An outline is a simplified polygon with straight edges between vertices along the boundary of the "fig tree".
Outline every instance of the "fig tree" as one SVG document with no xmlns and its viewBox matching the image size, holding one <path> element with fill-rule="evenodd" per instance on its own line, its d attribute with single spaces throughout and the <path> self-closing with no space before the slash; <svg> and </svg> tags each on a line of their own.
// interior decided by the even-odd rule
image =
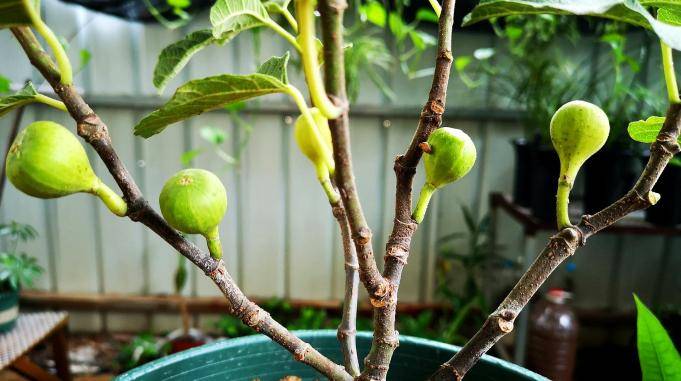
<svg viewBox="0 0 681 381">
<path fill-rule="evenodd" d="M 19 133 L 10 147 L 6 161 L 7 177 L 14 186 L 21 191 L 31 196 L 46 199 L 61 197 L 80 192 L 90 193 L 100 197 L 107 207 L 115 214 L 119 216 L 125 216 L 127 212 L 127 205 L 125 201 L 101 181 L 95 174 L 90 164 L 85 150 L 75 135 L 59 124 L 51 121 L 36 121 L 29 125 Z"/>
<path fill-rule="evenodd" d="M 189 234 L 199 234 L 205 237 L 211 256 L 219 260 L 222 256 L 222 250 L 219 234 L 219 225 L 227 209 L 227 197 L 225 187 L 217 176 L 208 171 L 200 169 L 185 169 L 176 173 L 167 180 L 160 194 L 159 201 L 162 214 L 170 225 L 181 232 Z"/>
<path fill-rule="evenodd" d="M 560 229 L 571 226 L 568 213 L 569 194 L 579 170 L 586 160 L 594 154 L 606 143 L 610 128 L 608 118 L 604 111 L 597 106 L 584 101 L 576 100 L 567 103 L 559 108 L 554 114 L 550 123 L 550 134 L 553 145 L 560 159 L 560 173 L 558 181 L 557 200 L 556 206 L 558 227 Z"/>
<path fill-rule="evenodd" d="M 429 137 L 426 144 L 421 145 L 424 152 L 424 160 L 426 180 L 420 194 L 418 202 L 412 216 L 418 223 L 422 221 L 429 202 L 433 194 L 436 190 L 465 176 L 471 169 L 475 162 L 477 153 L 473 142 L 467 134 L 461 130 L 447 127 L 443 127 L 434 131 Z"/>
</svg>

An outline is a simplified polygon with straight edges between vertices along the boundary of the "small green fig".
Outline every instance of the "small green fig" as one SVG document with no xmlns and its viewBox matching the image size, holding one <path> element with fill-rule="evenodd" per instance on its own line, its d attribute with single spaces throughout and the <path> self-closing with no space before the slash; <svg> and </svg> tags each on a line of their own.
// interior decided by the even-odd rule
<svg viewBox="0 0 681 381">
<path fill-rule="evenodd" d="M 465 176 L 472 168 L 476 159 L 476 149 L 470 137 L 461 130 L 447 127 L 443 127 L 434 131 L 429 137 L 426 143 L 421 144 L 424 154 L 424 160 L 426 179 L 425 183 L 421 191 L 417 205 L 411 217 L 419 223 L 423 220 L 429 201 L 436 190 Z"/>
<path fill-rule="evenodd" d="M 331 183 L 330 178 L 333 174 L 335 170 L 335 164 L 330 155 L 333 150 L 330 130 L 327 119 L 318 108 L 310 108 L 309 110 L 315 125 L 311 125 L 305 115 L 299 116 L 295 123 L 294 130 L 295 139 L 302 153 L 313 163 L 318 180 L 322 185 L 330 201 L 334 202 L 338 201 L 338 196 Z"/>
<path fill-rule="evenodd" d="M 577 100 L 566 103 L 557 110 L 553 116 L 550 125 L 550 134 L 552 142 L 560 160 L 560 175 L 558 181 L 557 201 L 556 208 L 559 229 L 571 226 L 568 213 L 569 193 L 579 170 L 586 160 L 598 151 L 606 143 L 610 129 L 608 118 L 604 111 L 597 106 L 584 101 Z"/>
<path fill-rule="evenodd" d="M 169 224 L 174 228 L 184 233 L 191 234 L 200 234 L 206 238 L 209 251 L 215 259 L 220 259 L 222 255 L 219 233 L 219 225 L 227 209 L 227 194 L 224 186 L 218 177 L 209 171 L 198 169 L 185 169 L 176 173 L 167 180 L 160 194 L 159 201 L 162 214 Z"/>
<path fill-rule="evenodd" d="M 64 127 L 51 121 L 36 121 L 29 125 L 19 133 L 10 147 L 6 161 L 7 176 L 11 183 L 21 191 L 31 196 L 45 199 L 61 197 L 80 192 L 90 193 L 99 197 L 112 212 L 119 216 L 125 216 L 127 212 L 127 205 L 124 200 L 104 184 L 95 174 L 91 167 L 85 150 L 76 137 Z"/>
</svg>

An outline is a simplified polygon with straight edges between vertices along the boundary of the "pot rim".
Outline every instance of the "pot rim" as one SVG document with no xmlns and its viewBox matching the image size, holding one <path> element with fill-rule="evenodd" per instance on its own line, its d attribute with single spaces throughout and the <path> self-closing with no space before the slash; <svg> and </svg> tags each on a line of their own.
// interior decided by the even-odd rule
<svg viewBox="0 0 681 381">
<path fill-rule="evenodd" d="M 139 376 L 161 369 L 169 365 L 184 361 L 187 358 L 250 344 L 259 344 L 273 341 L 268 337 L 261 334 L 252 335 L 230 339 L 220 339 L 198 347 L 193 348 L 158 359 L 133 369 L 116 377 L 113 381 L 124 381 L 135 380 Z M 548 380 L 548 379 L 516 364 L 486 354 L 481 357 L 480 361 L 515 373 L 520 374 L 535 380 Z M 400 335 L 400 343 L 425 346 L 449 352 L 458 352 L 461 347 L 432 340 L 412 336 Z M 337 331 L 332 329 L 325 330 L 297 330 L 291 331 L 294 335 L 304 340 L 322 336 L 336 337 Z M 372 339 L 374 332 L 366 331 L 357 331 L 357 338 Z"/>
</svg>

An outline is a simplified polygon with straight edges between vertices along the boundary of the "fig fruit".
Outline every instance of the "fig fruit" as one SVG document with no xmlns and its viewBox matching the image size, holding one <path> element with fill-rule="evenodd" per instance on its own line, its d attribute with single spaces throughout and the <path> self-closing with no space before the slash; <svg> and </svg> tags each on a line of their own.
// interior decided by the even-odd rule
<svg viewBox="0 0 681 381">
<path fill-rule="evenodd" d="M 331 202 L 337 202 L 339 198 L 331 183 L 330 176 L 332 176 L 335 170 L 335 163 L 328 153 L 333 151 L 330 129 L 327 118 L 316 108 L 310 108 L 310 112 L 314 121 L 314 125 L 310 124 L 304 115 L 299 116 L 295 123 L 294 130 L 294 137 L 301 151 L 314 165 L 317 178 L 323 187 Z"/>
<path fill-rule="evenodd" d="M 429 201 L 436 190 L 465 176 L 472 168 L 476 159 L 476 149 L 470 137 L 461 130 L 447 127 L 443 127 L 434 131 L 429 137 L 426 143 L 421 146 L 424 151 L 424 161 L 426 178 L 425 183 L 421 191 L 417 205 L 411 217 L 419 223 L 423 220 Z"/>
<path fill-rule="evenodd" d="M 199 234 L 205 237 L 211 256 L 216 259 L 220 259 L 222 255 L 219 233 L 219 224 L 227 209 L 227 194 L 224 186 L 218 177 L 209 171 L 198 169 L 185 169 L 176 173 L 167 180 L 160 194 L 159 201 L 162 214 L 169 224 L 174 228 L 184 233 L 191 234 Z"/>
<path fill-rule="evenodd" d="M 90 193 L 99 197 L 112 212 L 119 216 L 125 216 L 127 212 L 127 205 L 125 201 L 101 181 L 95 174 L 90 164 L 85 150 L 75 135 L 59 124 L 51 121 L 37 121 L 30 124 L 19 133 L 10 147 L 6 161 L 6 170 L 8 179 L 17 189 L 31 196 L 45 199 L 61 197 L 80 192 Z"/>
<path fill-rule="evenodd" d="M 568 214 L 569 193 L 579 170 L 586 160 L 598 151 L 606 143 L 610 128 L 608 118 L 604 111 L 597 106 L 584 101 L 577 100 L 566 103 L 557 110 L 550 121 L 550 134 L 553 145 L 560 159 L 560 175 L 558 181 L 557 202 L 556 206 L 558 227 L 560 229 L 571 225 Z"/>
</svg>

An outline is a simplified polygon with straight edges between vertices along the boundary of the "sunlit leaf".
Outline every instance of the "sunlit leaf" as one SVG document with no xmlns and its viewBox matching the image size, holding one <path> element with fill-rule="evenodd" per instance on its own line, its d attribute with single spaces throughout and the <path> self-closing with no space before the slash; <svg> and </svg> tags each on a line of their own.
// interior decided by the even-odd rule
<svg viewBox="0 0 681 381">
<path fill-rule="evenodd" d="M 248 75 L 235 75 L 227 74 L 192 80 L 179 87 L 169 101 L 159 109 L 149 114 L 140 121 L 135 128 L 135 134 L 147 138 L 161 132 L 169 125 L 189 118 L 196 115 L 237 102 L 243 101 L 264 95 L 284 92 L 288 85 L 282 81 L 287 79 L 285 63 L 288 59 L 288 54 L 282 57 L 274 57 L 263 64 L 256 73 Z"/>
<path fill-rule="evenodd" d="M 211 9 L 210 14 L 210 19 L 212 26 L 213 36 L 218 39 L 222 39 L 227 37 L 232 38 L 239 33 L 249 29 L 266 25 L 271 20 L 264 5 L 258 0 L 218 0 Z"/>
<path fill-rule="evenodd" d="M 439 19 L 436 13 L 430 8 L 420 8 L 419 10 L 418 8 L 415 18 L 419 21 L 425 21 L 427 22 L 438 23 Z"/>
<path fill-rule="evenodd" d="M 627 130 L 631 138 L 636 141 L 643 143 L 651 143 L 655 141 L 665 121 L 665 117 L 656 116 L 652 116 L 644 120 L 636 121 L 629 123 Z"/>
<path fill-rule="evenodd" d="M 10 91 L 11 84 L 11 80 L 8 78 L 4 76 L 0 75 L 0 94 L 5 93 Z"/>
<path fill-rule="evenodd" d="M 14 94 L 4 97 L 0 97 L 0 118 L 16 108 L 34 102 L 35 98 L 38 93 L 34 87 L 33 84 L 29 82 L 20 90 Z"/>
<path fill-rule="evenodd" d="M 365 4 L 360 7 L 360 15 L 362 19 L 382 28 L 386 26 L 387 17 L 387 13 L 385 9 L 381 3 L 374 0 L 370 0 Z"/>
</svg>

